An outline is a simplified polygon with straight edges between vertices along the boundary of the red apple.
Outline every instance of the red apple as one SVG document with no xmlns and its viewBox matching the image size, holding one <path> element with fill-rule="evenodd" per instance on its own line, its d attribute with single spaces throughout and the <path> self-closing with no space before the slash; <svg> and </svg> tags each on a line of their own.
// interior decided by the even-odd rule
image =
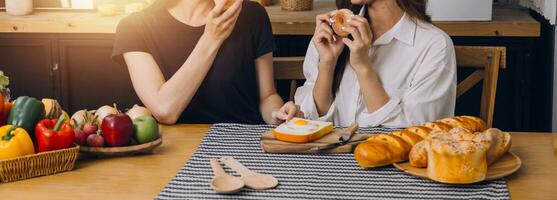
<svg viewBox="0 0 557 200">
<path fill-rule="evenodd" d="M 130 117 L 125 114 L 120 113 L 116 114 L 111 114 L 105 117 L 102 122 L 101 127 L 105 141 L 108 145 L 113 147 L 124 146 L 128 145 L 133 134 L 133 123 Z"/>
</svg>

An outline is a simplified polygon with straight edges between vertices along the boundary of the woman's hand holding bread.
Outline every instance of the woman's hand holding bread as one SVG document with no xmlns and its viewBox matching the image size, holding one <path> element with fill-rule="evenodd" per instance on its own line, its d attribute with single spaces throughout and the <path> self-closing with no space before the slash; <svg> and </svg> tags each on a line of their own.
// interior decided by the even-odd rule
<svg viewBox="0 0 557 200">
<path fill-rule="evenodd" d="M 369 52 L 372 46 L 373 38 L 373 34 L 368 20 L 363 17 L 356 15 L 354 15 L 347 21 L 350 26 L 346 27 L 345 31 L 349 32 L 353 39 L 345 38 L 342 39 L 343 43 L 347 45 L 350 50 L 350 63 L 352 67 L 357 73 L 365 69 L 371 69 L 370 63 L 370 57 Z"/>
<path fill-rule="evenodd" d="M 333 29 L 329 25 L 329 20 L 332 13 L 327 13 L 325 14 L 317 15 L 316 20 L 316 27 L 314 35 L 313 41 L 319 54 L 320 67 L 325 67 L 333 69 L 336 63 L 338 58 L 342 51 L 344 44 L 337 37 L 334 33 Z"/>
<path fill-rule="evenodd" d="M 219 45 L 227 39 L 230 35 L 235 26 L 236 22 L 241 11 L 242 4 L 241 0 L 219 0 L 215 2 L 215 6 L 209 13 L 205 27 L 204 33 L 202 37 L 204 37 L 214 42 Z M 229 8 L 224 7 L 230 1 L 235 1 Z"/>
</svg>

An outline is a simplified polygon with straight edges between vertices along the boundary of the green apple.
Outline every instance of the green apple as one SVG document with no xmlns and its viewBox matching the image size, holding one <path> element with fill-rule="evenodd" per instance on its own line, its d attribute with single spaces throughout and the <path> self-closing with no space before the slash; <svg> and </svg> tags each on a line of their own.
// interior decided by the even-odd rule
<svg viewBox="0 0 557 200">
<path fill-rule="evenodd" d="M 151 116 L 142 116 L 133 120 L 133 137 L 137 143 L 141 144 L 149 142 L 155 140 L 159 138 L 159 127 L 157 121 Z"/>
</svg>

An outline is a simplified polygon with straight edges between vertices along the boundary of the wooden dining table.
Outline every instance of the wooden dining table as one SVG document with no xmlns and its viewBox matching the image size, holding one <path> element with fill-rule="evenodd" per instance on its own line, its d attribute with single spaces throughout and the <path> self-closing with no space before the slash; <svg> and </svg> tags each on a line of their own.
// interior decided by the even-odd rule
<svg viewBox="0 0 557 200">
<path fill-rule="evenodd" d="M 182 124 L 170 126 L 162 126 L 163 144 L 157 148 L 152 153 L 123 157 L 102 158 L 92 157 L 80 157 L 72 171 L 8 183 L 0 184 L 0 198 L 5 199 L 73 199 L 135 199 L 153 199 L 186 163 L 195 151 L 210 126 L 211 125 Z M 545 133 L 534 133 L 512 132 L 512 146 L 511 151 L 518 155 L 522 161 L 522 167 L 515 173 L 507 178 L 511 199 L 543 199 L 552 200 L 557 199 L 557 153 L 552 144 L 553 140 L 557 139 L 557 134 Z"/>
</svg>

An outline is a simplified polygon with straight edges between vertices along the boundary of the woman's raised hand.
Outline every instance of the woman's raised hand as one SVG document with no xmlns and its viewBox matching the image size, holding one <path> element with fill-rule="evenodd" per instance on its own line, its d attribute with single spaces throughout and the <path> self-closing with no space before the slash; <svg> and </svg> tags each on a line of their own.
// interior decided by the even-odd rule
<svg viewBox="0 0 557 200">
<path fill-rule="evenodd" d="M 235 26 L 237 20 L 242 8 L 242 0 L 232 0 L 235 1 L 232 6 L 227 9 L 225 9 L 226 0 L 215 1 L 215 6 L 209 13 L 205 27 L 204 36 L 208 37 L 211 40 L 216 42 L 220 44 L 226 40 L 230 35 Z"/>
<path fill-rule="evenodd" d="M 316 27 L 313 39 L 313 41 L 319 54 L 319 61 L 327 63 L 327 65 L 319 65 L 322 66 L 329 66 L 334 67 L 338 58 L 342 51 L 344 45 L 334 33 L 332 29 L 329 25 L 329 20 L 332 14 L 332 12 L 324 14 L 317 15 L 316 20 Z"/>
<path fill-rule="evenodd" d="M 370 27 L 368 20 L 363 17 L 355 15 L 351 17 L 349 21 L 350 27 L 346 27 L 346 31 L 350 33 L 353 39 L 343 38 L 343 43 L 347 45 L 350 50 L 350 63 L 356 72 L 358 72 L 368 67 L 370 63 L 370 57 L 369 52 L 372 46 L 373 38 L 373 34 Z"/>
</svg>

